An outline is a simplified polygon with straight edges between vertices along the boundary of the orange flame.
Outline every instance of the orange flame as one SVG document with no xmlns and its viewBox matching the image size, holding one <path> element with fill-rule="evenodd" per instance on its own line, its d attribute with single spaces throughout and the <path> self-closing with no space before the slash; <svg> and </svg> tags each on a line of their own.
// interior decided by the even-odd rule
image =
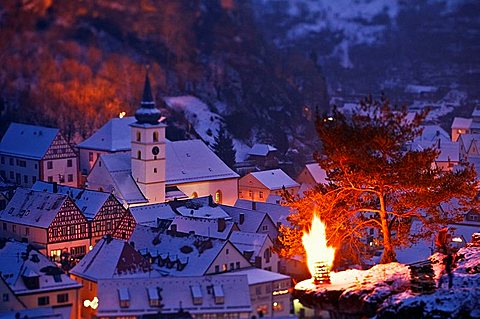
<svg viewBox="0 0 480 319">
<path fill-rule="evenodd" d="M 325 224 L 314 214 L 311 227 L 309 232 L 303 232 L 302 241 L 304 247 L 306 252 L 307 260 L 307 264 L 310 272 L 313 277 L 316 262 L 324 262 L 330 269 L 333 263 L 335 254 L 335 250 L 333 247 L 327 246 L 326 231 Z"/>
</svg>

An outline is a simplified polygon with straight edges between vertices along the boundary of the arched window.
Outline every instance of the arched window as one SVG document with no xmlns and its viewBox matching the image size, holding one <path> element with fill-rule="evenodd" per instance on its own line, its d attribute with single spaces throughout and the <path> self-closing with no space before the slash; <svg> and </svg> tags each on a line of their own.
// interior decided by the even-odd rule
<svg viewBox="0 0 480 319">
<path fill-rule="evenodd" d="M 141 141 L 141 132 L 137 131 L 136 134 L 136 141 L 139 142 Z"/>
<path fill-rule="evenodd" d="M 221 190 L 217 190 L 215 194 L 215 202 L 221 204 L 222 202 L 222 194 Z"/>
<path fill-rule="evenodd" d="M 159 132 L 155 131 L 153 133 L 153 140 L 154 142 L 158 142 L 158 133 Z"/>
<path fill-rule="evenodd" d="M 197 198 L 198 197 L 198 193 L 197 192 L 193 192 L 191 197 L 193 198 Z"/>
<path fill-rule="evenodd" d="M 154 173 L 157 173 L 157 168 L 155 168 L 153 169 Z"/>
<path fill-rule="evenodd" d="M 139 151 L 141 150 L 137 151 L 137 159 L 139 159 L 140 161 L 141 157 L 141 151 Z"/>
</svg>

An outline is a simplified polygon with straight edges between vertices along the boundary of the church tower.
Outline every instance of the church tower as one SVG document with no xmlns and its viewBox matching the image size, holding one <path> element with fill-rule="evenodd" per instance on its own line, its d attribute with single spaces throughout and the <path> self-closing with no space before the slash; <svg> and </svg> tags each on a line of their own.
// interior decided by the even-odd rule
<svg viewBox="0 0 480 319">
<path fill-rule="evenodd" d="M 165 201 L 165 185 L 166 175 L 165 171 L 166 163 L 166 158 L 165 133 L 166 125 L 159 122 L 161 115 L 160 110 L 157 109 L 152 95 L 149 77 L 147 71 L 144 90 L 142 100 L 140 106 L 135 113 L 136 122 L 130 124 L 131 128 L 131 169 L 132 175 L 139 188 L 150 203 L 159 203 Z"/>
</svg>

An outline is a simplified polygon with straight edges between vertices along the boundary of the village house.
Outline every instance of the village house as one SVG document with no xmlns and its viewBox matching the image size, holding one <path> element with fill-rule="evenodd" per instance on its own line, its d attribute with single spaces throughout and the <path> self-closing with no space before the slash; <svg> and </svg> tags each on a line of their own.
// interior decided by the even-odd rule
<svg viewBox="0 0 480 319">
<path fill-rule="evenodd" d="M 196 318 L 222 319 L 227 318 L 249 319 L 252 311 L 247 278 L 245 275 L 233 275 L 229 276 L 176 277 L 148 278 L 127 278 L 104 280 L 98 281 L 98 307 L 95 312 L 95 318 Z"/>
<path fill-rule="evenodd" d="M 243 255 L 240 251 L 227 240 L 215 239 L 196 235 L 177 232 L 173 229 L 166 232 L 163 232 L 156 228 L 145 226 L 137 225 L 131 237 L 130 242 L 141 254 L 149 259 L 153 267 L 166 275 L 175 276 L 201 276 L 225 272 L 243 268 L 251 267 L 250 263 Z"/>
<path fill-rule="evenodd" d="M 296 179 L 296 180 L 301 186 L 299 190 L 299 194 L 303 194 L 303 192 L 314 187 L 319 184 L 328 184 L 326 171 L 320 167 L 319 163 L 310 163 L 305 165 L 305 166 L 299 174 Z"/>
<path fill-rule="evenodd" d="M 254 267 L 274 272 L 278 272 L 278 265 L 279 259 L 277 254 L 273 250 L 273 243 L 268 234 L 252 233 L 239 231 L 235 231 L 230 235 L 229 240 L 250 262 Z"/>
<path fill-rule="evenodd" d="M 284 188 L 289 192 L 296 195 L 300 187 L 301 186 L 280 169 L 275 169 L 266 171 L 252 172 L 239 179 L 239 199 L 246 199 L 252 201 L 265 202 L 271 194 L 281 195 Z"/>
<path fill-rule="evenodd" d="M 291 296 L 292 282 L 289 276 L 277 273 L 256 268 L 252 268 L 248 269 L 244 269 L 225 274 L 220 276 L 242 275 L 246 275 L 248 279 L 248 283 L 250 291 L 250 295 L 252 307 L 252 317 L 255 316 L 259 318 L 265 317 L 266 318 L 285 318 L 289 316 L 291 307 Z"/>
<path fill-rule="evenodd" d="M 143 257 L 130 245 L 124 241 L 115 239 L 110 236 L 104 236 L 93 248 L 75 267 L 70 270 L 70 274 L 73 279 L 82 284 L 82 288 L 79 293 L 79 302 L 81 306 L 81 318 L 96 318 L 96 310 L 101 301 L 99 297 L 99 281 L 118 278 L 154 278 L 160 275 L 158 272 L 151 270 L 151 266 L 148 260 Z"/>
<path fill-rule="evenodd" d="M 18 188 L 5 209 L 0 212 L 0 236 L 5 237 L 10 237 L 20 241 L 27 242 L 31 244 L 53 260 L 60 261 L 63 252 L 67 252 L 73 257 L 79 257 L 84 256 L 90 244 L 89 224 L 87 219 L 73 201 L 68 195 Z"/>
<path fill-rule="evenodd" d="M 233 221 L 222 218 L 215 219 L 211 218 L 204 218 L 192 217 L 176 216 L 172 221 L 169 227 L 170 231 L 182 233 L 187 234 L 191 234 L 216 239 L 220 239 L 225 240 L 229 238 L 233 231 L 239 230 Z"/>
<path fill-rule="evenodd" d="M 0 308 L 0 312 L 16 311 L 20 311 L 25 309 L 46 308 L 45 311 L 38 311 L 44 313 L 44 318 L 75 319 L 79 318 L 78 297 L 78 292 L 81 285 L 72 279 L 47 258 L 36 250 L 30 244 L 0 239 L 0 293 L 1 297 Z"/>
<path fill-rule="evenodd" d="M 457 141 L 459 136 L 465 134 L 480 134 L 480 109 L 475 108 L 472 113 L 471 118 L 455 117 L 452 123 L 451 128 L 451 137 L 452 141 Z"/>
<path fill-rule="evenodd" d="M 97 147 L 95 141 L 123 139 L 117 143 L 121 145 L 126 144 L 124 135 L 105 137 L 112 132 L 106 129 L 98 131 L 98 137 L 93 137 L 88 141 L 86 150 L 89 154 L 89 164 L 91 151 L 96 147 L 101 150 L 87 178 L 87 188 L 112 192 L 128 206 L 138 205 L 148 203 L 158 203 L 181 198 L 191 198 L 212 195 L 217 203 L 233 204 L 238 196 L 238 180 L 239 176 L 224 163 L 200 140 L 172 141 L 167 140 L 165 136 L 166 125 L 159 121 L 161 116 L 153 100 L 149 79 L 147 74 L 142 101 L 135 114 L 135 122 L 130 122 L 130 152 L 119 151 L 114 152 L 101 145 Z M 102 154 L 103 151 L 110 154 Z"/>
<path fill-rule="evenodd" d="M 282 206 L 281 204 L 268 202 L 253 202 L 249 200 L 238 199 L 234 206 L 238 208 L 249 209 L 260 212 L 266 213 L 270 218 L 277 228 L 281 225 L 290 225 L 286 218 L 291 214 L 290 207 L 286 206 Z"/>
<path fill-rule="evenodd" d="M 87 219 L 89 223 L 89 228 L 90 246 L 94 245 L 99 239 L 106 235 L 118 236 L 119 239 L 127 240 L 131 235 L 135 226 L 135 220 L 129 210 L 125 209 L 115 196 L 109 193 L 92 190 L 59 185 L 52 183 L 38 181 L 33 185 L 32 190 L 68 195 L 73 201 Z"/>
<path fill-rule="evenodd" d="M 7 181 L 25 187 L 30 187 L 38 180 L 58 183 L 76 187 L 78 184 L 78 160 L 77 156 L 72 148 L 61 134 L 58 129 L 16 123 L 12 123 L 7 130 L 0 143 L 0 175 Z"/>
<path fill-rule="evenodd" d="M 255 209 L 257 202 L 244 201 L 252 205 L 253 205 L 254 209 L 250 208 L 242 208 L 231 206 L 221 205 L 222 209 L 229 215 L 236 224 L 238 228 L 241 232 L 267 234 L 273 242 L 275 241 L 278 235 L 278 230 L 276 225 L 268 214 L 264 212 L 258 211 Z"/>
</svg>

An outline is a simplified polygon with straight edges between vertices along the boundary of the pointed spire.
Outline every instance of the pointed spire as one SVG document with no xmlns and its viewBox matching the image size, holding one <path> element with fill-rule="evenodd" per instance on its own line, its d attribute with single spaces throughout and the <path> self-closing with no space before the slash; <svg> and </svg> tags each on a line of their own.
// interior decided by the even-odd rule
<svg viewBox="0 0 480 319">
<path fill-rule="evenodd" d="M 142 99 L 140 106 L 135 113 L 135 117 L 138 124 L 153 124 L 151 125 L 159 124 L 159 120 L 161 116 L 160 110 L 156 108 L 155 102 L 153 98 L 149 76 L 148 67 L 147 67 L 145 79 L 145 83 L 144 88 Z"/>
</svg>

